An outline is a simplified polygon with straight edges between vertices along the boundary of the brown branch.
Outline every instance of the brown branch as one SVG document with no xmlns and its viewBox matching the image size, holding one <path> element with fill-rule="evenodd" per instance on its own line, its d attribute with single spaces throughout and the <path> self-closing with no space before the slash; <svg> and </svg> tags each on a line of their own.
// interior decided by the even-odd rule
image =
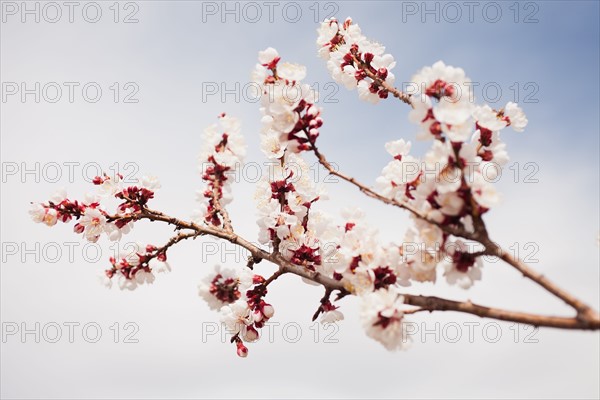
<svg viewBox="0 0 600 400">
<path fill-rule="evenodd" d="M 226 231 L 233 232 L 232 222 L 230 217 L 225 207 L 221 206 L 220 200 L 221 194 L 220 194 L 222 186 L 220 181 L 215 181 L 213 184 L 213 188 L 211 192 L 211 199 L 216 212 L 222 216 L 223 220 L 223 227 Z"/>
<path fill-rule="evenodd" d="M 201 225 L 191 222 L 184 221 L 167 215 L 161 212 L 145 208 L 137 215 L 136 219 L 147 219 L 153 221 L 161 221 L 173 225 L 179 229 L 188 229 L 196 232 L 196 236 L 203 235 L 208 235 L 226 240 L 242 247 L 249 251 L 254 259 L 265 259 L 282 268 L 286 271 L 300 276 L 342 293 L 348 293 L 341 282 L 321 274 L 318 272 L 309 270 L 302 266 L 294 264 L 287 260 L 280 253 L 270 253 L 258 247 L 247 240 L 239 236 L 233 232 L 229 232 L 219 228 Z"/>
<path fill-rule="evenodd" d="M 168 249 L 172 246 L 181 241 L 190 238 L 196 238 L 199 234 L 195 232 L 192 233 L 179 233 L 171 238 L 166 244 L 160 247 L 155 250 L 156 254 L 156 255 L 161 254 L 166 254 L 167 249 Z"/>
<path fill-rule="evenodd" d="M 471 303 L 470 301 L 461 302 L 430 296 L 403 294 L 405 304 L 418 307 L 419 309 L 406 311 L 412 313 L 424 311 L 453 311 L 476 315 L 480 317 L 489 318 L 538 326 L 568 329 L 596 330 L 600 329 L 600 318 L 588 307 L 586 313 L 580 313 L 575 317 L 564 317 L 548 316 L 518 312 L 488 307 Z M 325 287 L 327 297 L 334 291 L 339 291 L 338 298 L 351 294 L 344 286 L 342 282 L 290 262 L 280 255 L 267 252 L 234 233 L 218 228 L 200 225 L 168 216 L 160 212 L 145 208 L 138 214 L 136 219 L 147 219 L 153 221 L 161 221 L 173 225 L 178 229 L 191 230 L 195 233 L 178 234 L 172 241 L 177 241 L 201 235 L 208 235 L 223 239 L 247 249 L 254 259 L 265 259 L 279 266 L 279 270 L 267 280 L 269 283 L 284 273 L 292 273 L 320 284 Z"/>
<path fill-rule="evenodd" d="M 272 282 L 278 278 L 280 276 L 287 272 L 284 267 L 280 267 L 279 269 L 268 278 L 263 283 L 262 285 L 266 287 L 267 286 Z"/>
<path fill-rule="evenodd" d="M 549 317 L 508 311 L 473 305 L 472 303 L 441 303 L 442 307 L 448 307 L 452 304 L 453 308 L 440 308 L 471 313 L 485 317 L 526 323 L 537 326 L 547 326 L 571 329 L 600 329 L 600 315 L 589 306 L 556 285 L 541 274 L 537 272 L 490 240 L 485 223 L 480 215 L 472 214 L 475 233 L 467 232 L 464 228 L 457 226 L 440 224 L 428 218 L 410 205 L 386 197 L 379 194 L 355 179 L 335 169 L 312 142 L 312 149 L 320 164 L 332 174 L 358 187 L 361 192 L 386 204 L 391 205 L 407 210 L 418 218 L 438 227 L 449 234 L 482 243 L 486 250 L 474 254 L 479 255 L 495 255 L 518 270 L 525 276 L 574 308 L 577 312 L 577 318 Z M 436 299 L 422 296 L 418 299 Z M 421 304 L 411 304 L 419 306 Z"/>
<path fill-rule="evenodd" d="M 523 274 L 523 276 L 533 281 L 572 307 L 577 311 L 578 318 L 585 320 L 591 319 L 596 320 L 600 319 L 599 315 L 589 306 L 577 298 L 556 285 L 542 274 L 532 269 L 519 259 L 515 257 L 509 252 L 501 248 L 500 246 L 488 239 L 485 244 L 488 254 L 496 256 L 504 261 L 516 269 Z"/>
<path fill-rule="evenodd" d="M 471 314 L 481 317 L 526 324 L 538 327 L 549 327 L 565 329 L 596 330 L 600 329 L 600 318 L 591 316 L 586 316 L 585 318 L 573 317 L 560 317 L 540 315 L 511 311 L 487 307 L 471 303 L 470 301 L 464 302 L 459 302 L 431 296 L 426 296 L 403 294 L 405 304 L 421 307 L 418 311 L 453 311 Z"/>
<path fill-rule="evenodd" d="M 447 233 L 455 236 L 459 236 L 467 239 L 479 241 L 479 238 L 473 234 L 458 226 L 454 225 L 443 225 L 427 217 L 409 204 L 400 202 L 395 199 L 389 198 L 382 195 L 356 180 L 356 179 L 336 170 L 326 158 L 318 149 L 314 143 L 311 143 L 312 149 L 320 164 L 332 175 L 334 175 L 350 183 L 358 188 L 362 192 L 368 196 L 389 205 L 395 206 L 407 210 L 418 218 L 438 227 Z"/>
</svg>

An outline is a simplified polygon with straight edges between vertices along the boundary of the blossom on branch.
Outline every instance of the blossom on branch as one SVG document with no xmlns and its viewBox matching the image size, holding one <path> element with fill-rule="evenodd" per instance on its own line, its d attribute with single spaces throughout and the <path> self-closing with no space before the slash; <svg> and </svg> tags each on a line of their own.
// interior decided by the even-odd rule
<svg viewBox="0 0 600 400">
<path fill-rule="evenodd" d="M 155 273 L 171 271 L 166 256 L 170 248 L 182 240 L 210 236 L 238 245 L 250 252 L 246 266 L 217 267 L 197 286 L 199 295 L 211 309 L 219 312 L 240 358 L 249 355 L 246 344 L 260 340 L 260 332 L 274 315 L 274 306 L 266 301 L 270 285 L 283 274 L 299 275 L 306 283 L 323 286 L 325 291 L 312 318 L 328 324 L 344 320 L 339 301 L 350 294 L 360 299 L 360 319 L 366 334 L 391 351 L 406 348 L 410 339 L 405 316 L 418 311 L 449 310 L 535 325 L 581 329 L 600 329 L 600 319 L 594 311 L 503 250 L 490 239 L 483 217 L 500 202 L 500 196 L 493 184 L 510 157 L 500 136 L 507 126 L 520 133 L 529 122 L 520 106 L 511 102 L 501 109 L 475 104 L 471 82 L 463 69 L 439 62 L 421 69 L 412 78 L 410 95 L 393 87 L 395 59 L 383 46 L 366 38 L 349 17 L 342 24 L 332 18 L 322 23 L 318 30 L 318 52 L 335 80 L 350 89 L 356 88 L 361 99 L 374 103 L 391 95 L 412 107 L 407 118 L 418 126 L 416 138 L 432 144 L 421 158 L 411 154 L 412 142 L 400 137 L 383 145 L 389 156 L 372 188 L 335 169 L 316 146 L 324 123 L 317 93 L 302 82 L 307 72 L 305 66 L 282 61 L 278 51 L 270 47 L 258 53 L 258 61 L 251 75 L 260 100 L 260 149 L 269 162 L 269 171 L 256 185 L 255 196 L 259 247 L 235 232 L 226 207 L 232 200 L 233 173 L 239 172 L 247 152 L 239 120 L 224 114 L 204 131 L 200 159 L 202 179 L 207 185 L 197 193 L 202 206 L 189 223 L 148 207 L 161 183 L 154 176 L 144 177 L 134 185 L 126 185 L 121 174 L 96 176 L 93 181 L 98 192 L 74 201 L 61 189 L 46 202 L 32 204 L 29 213 L 34 222 L 52 226 L 74 220 L 73 230 L 93 243 L 104 235 L 115 241 L 132 230 L 134 222 L 144 220 L 164 222 L 178 233 L 161 246 L 138 244 L 110 259 L 110 266 L 100 279 L 109 288 L 115 280 L 121 289 L 132 290 L 155 281 Z M 400 288 L 417 283 L 435 284 L 439 273 L 448 284 L 467 289 L 482 279 L 483 255 L 497 256 L 574 308 L 578 316 L 571 318 L 551 317 L 519 313 L 433 297 L 408 294 Z M 325 169 L 374 199 L 410 212 L 410 226 L 393 237 L 397 242 L 384 243 L 361 209 L 343 209 L 338 220 L 321 209 L 327 193 L 314 182 L 306 157 L 311 152 Z M 267 279 L 254 271 L 262 261 L 274 264 L 279 268 Z"/>
</svg>

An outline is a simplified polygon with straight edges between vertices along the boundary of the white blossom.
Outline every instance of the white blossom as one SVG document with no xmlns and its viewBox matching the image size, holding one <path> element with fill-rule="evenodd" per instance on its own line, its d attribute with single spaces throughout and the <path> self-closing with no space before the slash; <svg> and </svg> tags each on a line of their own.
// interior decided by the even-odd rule
<svg viewBox="0 0 600 400">
<path fill-rule="evenodd" d="M 368 336 L 376 340 L 382 344 L 389 350 L 397 350 L 407 347 L 409 340 L 403 319 L 404 315 L 402 308 L 404 300 L 402 296 L 398 294 L 396 290 L 390 289 L 380 289 L 360 297 L 362 301 L 360 315 L 363 326 Z"/>
</svg>

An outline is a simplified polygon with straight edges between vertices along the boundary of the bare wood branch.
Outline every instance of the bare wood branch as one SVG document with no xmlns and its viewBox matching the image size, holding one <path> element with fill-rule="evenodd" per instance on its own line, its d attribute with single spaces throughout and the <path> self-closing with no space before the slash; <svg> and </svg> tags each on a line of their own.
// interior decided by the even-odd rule
<svg viewBox="0 0 600 400">
<path fill-rule="evenodd" d="M 501 309 L 486 307 L 468 302 L 461 302 L 430 296 L 411 295 L 405 294 L 404 299 L 406 304 L 421 307 L 419 311 L 423 310 L 434 311 L 454 311 L 476 315 L 484 318 L 488 318 L 531 325 L 538 327 L 549 327 L 565 329 L 592 330 L 596 330 L 600 329 L 600 318 L 587 317 L 583 318 L 573 317 L 560 317 L 540 315 L 511 311 Z"/>
<path fill-rule="evenodd" d="M 523 276 L 533 281 L 572 307 L 577 311 L 579 317 L 583 319 L 593 319 L 597 320 L 600 318 L 597 313 L 589 306 L 577 298 L 555 284 L 542 274 L 534 270 L 528 266 L 522 261 L 490 240 L 485 244 L 488 254 L 495 255 L 516 269 L 523 274 Z"/>
</svg>

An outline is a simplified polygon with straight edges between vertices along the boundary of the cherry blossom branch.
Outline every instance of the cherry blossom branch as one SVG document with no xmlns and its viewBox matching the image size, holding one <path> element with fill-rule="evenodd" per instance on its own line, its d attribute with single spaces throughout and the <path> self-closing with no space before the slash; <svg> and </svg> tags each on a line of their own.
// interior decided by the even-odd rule
<svg viewBox="0 0 600 400">
<path fill-rule="evenodd" d="M 412 107 L 411 95 L 404 92 L 387 83 L 385 80 L 380 78 L 377 74 L 372 72 L 367 64 L 354 54 L 353 56 L 353 60 L 361 70 L 379 86 L 383 88 L 390 93 L 396 98 Z"/>
<path fill-rule="evenodd" d="M 470 314 L 481 317 L 526 324 L 538 327 L 549 327 L 567 329 L 600 330 L 600 319 L 589 307 L 557 288 L 545 278 L 532 271 L 508 253 L 502 253 L 499 257 L 510 263 L 520 263 L 524 275 L 539 282 L 543 282 L 544 286 L 571 305 L 581 311 L 576 317 L 563 317 L 549 316 L 518 312 L 484 306 L 475 304 L 470 301 L 462 302 L 430 296 L 403 294 L 405 304 L 420 307 L 418 310 L 412 310 L 407 313 L 426 311 L 452 311 Z M 286 273 L 290 273 L 318 283 L 325 287 L 326 292 L 321 302 L 327 301 L 333 291 L 339 291 L 338 298 L 351 294 L 344 286 L 342 282 L 290 262 L 280 255 L 266 252 L 233 232 L 228 232 L 222 229 L 200 225 L 168 216 L 161 212 L 145 208 L 137 215 L 136 219 L 147 219 L 153 221 L 161 221 L 173 225 L 178 229 L 189 229 L 195 233 L 180 234 L 170 240 L 168 246 L 186 238 L 208 235 L 223 239 L 240 246 L 249 251 L 254 259 L 264 259 L 279 266 L 279 270 L 262 284 L 266 285 Z"/>
<path fill-rule="evenodd" d="M 160 221 L 165 222 L 174 226 L 178 229 L 186 229 L 195 231 L 195 236 L 204 236 L 208 235 L 226 240 L 233 244 L 239 245 L 249 251 L 254 259 L 263 259 L 269 261 L 283 269 L 282 273 L 289 272 L 320 284 L 333 290 L 337 290 L 345 294 L 347 291 L 341 282 L 314 271 L 308 270 L 302 266 L 291 263 L 278 253 L 270 253 L 258 247 L 247 240 L 232 232 L 209 226 L 204 226 L 191 222 L 184 221 L 167 215 L 161 212 L 145 208 L 135 218 L 139 220 L 146 219 L 153 221 Z"/>
<path fill-rule="evenodd" d="M 495 255 L 518 270 L 525 276 L 574 308 L 578 314 L 577 322 L 567 318 L 551 317 L 547 320 L 543 320 L 544 317 L 506 311 L 479 306 L 455 309 L 455 311 L 469 312 L 477 315 L 500 319 L 508 318 L 512 321 L 519 322 L 524 319 L 531 325 L 550 326 L 561 327 L 566 326 L 576 329 L 589 326 L 595 329 L 599 329 L 600 317 L 592 308 L 560 288 L 541 274 L 531 269 L 519 259 L 514 257 L 508 252 L 489 239 L 485 224 L 480 216 L 473 216 L 475 233 L 470 233 L 463 229 L 450 225 L 439 224 L 423 215 L 409 205 L 402 203 L 379 194 L 355 179 L 335 169 L 313 143 L 313 151 L 320 164 L 332 174 L 358 187 L 361 192 L 386 204 L 392 205 L 406 210 L 423 220 L 438 227 L 447 233 L 482 243 L 486 250 L 482 252 L 474 253 L 474 256 L 487 255 Z M 484 315 L 480 315 L 483 309 L 490 310 Z M 448 303 L 441 303 L 441 307 L 449 307 Z M 419 300 L 417 304 L 411 305 L 421 305 Z M 501 318 L 494 317 L 500 315 Z"/>
<path fill-rule="evenodd" d="M 367 186 L 361 183 L 354 178 L 347 175 L 334 168 L 330 162 L 326 158 L 318 149 L 314 143 L 311 143 L 312 149 L 320 164 L 332 175 L 334 175 L 350 183 L 358 188 L 362 192 L 368 196 L 389 205 L 392 205 L 407 210 L 418 218 L 437 226 L 441 229 L 450 234 L 472 240 L 475 240 L 479 241 L 476 236 L 458 226 L 441 224 L 431 219 L 424 215 L 409 204 L 403 203 L 391 198 L 386 197 L 376 192 Z"/>
<path fill-rule="evenodd" d="M 426 217 L 408 205 L 383 196 L 351 177 L 336 170 L 313 143 L 313 151 L 319 162 L 333 175 L 337 176 L 359 188 L 361 192 L 384 203 L 406 209 L 417 217 L 431 224 L 438 226 L 447 233 L 480 242 L 485 246 L 485 251 L 474 253 L 474 256 L 487 255 L 495 255 L 518 270 L 525 276 L 574 308 L 578 313 L 576 318 L 547 317 L 514 312 L 475 305 L 471 303 L 460 303 L 436 298 L 420 296 L 415 298 L 409 295 L 405 295 L 408 304 L 420 306 L 429 311 L 438 310 L 450 310 L 466 312 L 480 316 L 510 321 L 527 323 L 536 326 L 547 326 L 572 329 L 600 329 L 600 317 L 592 308 L 560 288 L 541 274 L 531 269 L 519 259 L 514 257 L 495 243 L 490 240 L 483 220 L 478 216 L 474 216 L 475 233 L 472 234 L 458 227 L 440 224 Z M 433 303 L 427 303 L 433 299 Z M 425 308 L 423 304 L 429 304 Z"/>
</svg>

